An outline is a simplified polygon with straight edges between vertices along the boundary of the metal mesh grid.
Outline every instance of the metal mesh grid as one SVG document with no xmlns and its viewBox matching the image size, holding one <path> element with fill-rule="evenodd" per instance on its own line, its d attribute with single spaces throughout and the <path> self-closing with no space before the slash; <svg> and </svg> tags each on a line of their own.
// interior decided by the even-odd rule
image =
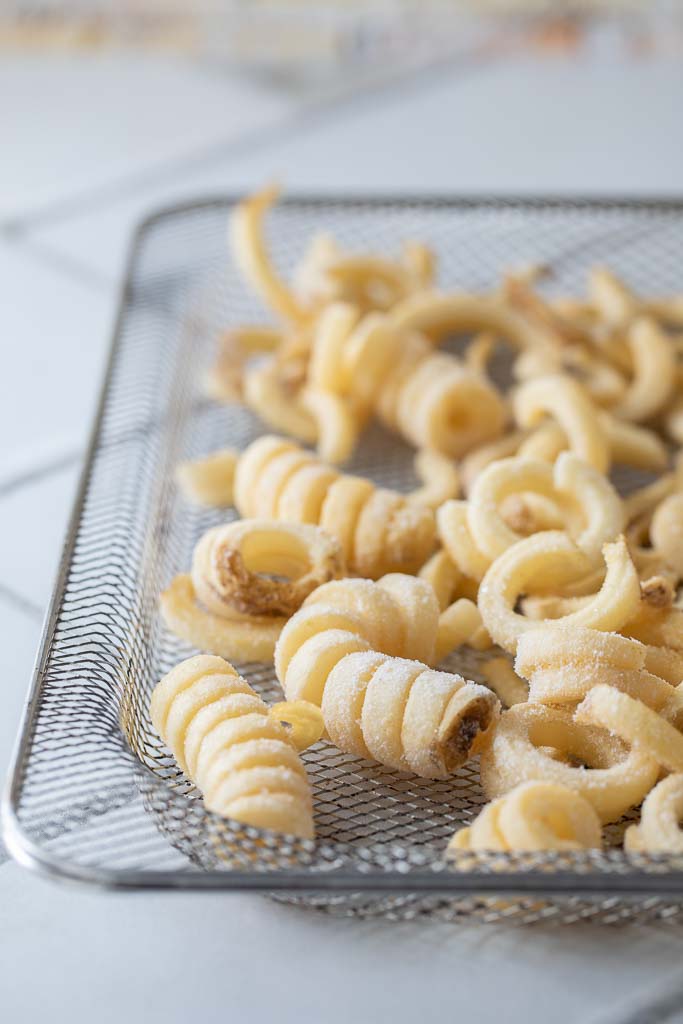
<svg viewBox="0 0 683 1024">
<path fill-rule="evenodd" d="M 227 445 L 245 447 L 262 429 L 242 407 L 218 407 L 202 398 L 203 376 L 214 355 L 217 331 L 231 323 L 263 320 L 264 312 L 246 292 L 226 257 L 227 199 L 178 208 L 149 220 L 137 238 L 101 414 L 46 632 L 6 810 L 9 844 L 22 859 L 46 870 L 112 885 L 218 886 L 291 890 L 285 899 L 359 916 L 556 920 L 676 919 L 682 907 L 683 861 L 665 857 L 628 858 L 618 849 L 580 855 L 478 854 L 446 866 L 442 849 L 456 826 L 474 817 L 483 802 L 476 765 L 467 765 L 449 782 L 430 782 L 357 760 L 322 742 L 304 755 L 315 792 L 317 842 L 290 841 L 220 820 L 206 810 L 153 732 L 147 714 L 149 695 L 158 678 L 191 650 L 164 630 L 157 613 L 157 595 L 175 573 L 187 570 L 196 539 L 226 514 L 192 508 L 175 492 L 172 470 L 177 461 Z M 683 209 L 676 204 L 298 200 L 275 212 L 271 230 L 276 262 L 287 273 L 314 232 L 324 229 L 350 248 L 392 252 L 407 238 L 427 239 L 438 250 L 442 285 L 477 290 L 493 287 L 502 269 L 545 260 L 555 269 L 551 287 L 561 293 L 581 292 L 588 266 L 607 262 L 637 289 L 651 293 L 676 292 L 683 248 Z M 365 438 L 351 469 L 401 491 L 413 486 L 411 450 L 376 427 Z M 266 699 L 281 697 L 271 669 L 251 664 L 240 669 Z M 476 656 L 457 652 L 445 665 L 477 679 Z M 617 844 L 624 826 L 609 829 L 610 842 Z"/>
</svg>

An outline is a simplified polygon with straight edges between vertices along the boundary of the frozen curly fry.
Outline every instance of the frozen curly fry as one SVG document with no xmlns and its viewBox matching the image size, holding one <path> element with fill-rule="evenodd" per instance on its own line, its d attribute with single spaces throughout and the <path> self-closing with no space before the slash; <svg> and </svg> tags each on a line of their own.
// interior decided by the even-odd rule
<svg viewBox="0 0 683 1024">
<path fill-rule="evenodd" d="M 188 499 L 195 503 L 211 507 L 232 505 L 234 477 L 237 459 L 236 454 L 233 450 L 222 450 L 204 458 L 179 464 L 176 470 L 176 479 L 182 491 Z"/>
<path fill-rule="evenodd" d="M 312 385 L 322 381 L 341 396 L 363 403 L 391 428 L 416 445 L 457 457 L 479 444 L 497 436 L 502 429 L 507 414 L 501 397 L 484 376 L 470 370 L 448 353 L 435 353 L 428 340 L 416 333 L 405 333 L 395 328 L 388 318 L 375 313 L 357 323 L 349 307 L 333 305 L 322 315 L 315 331 L 309 376 Z"/>
<path fill-rule="evenodd" d="M 683 302 L 680 295 L 676 295 L 665 298 L 645 298 L 638 296 L 615 274 L 606 267 L 593 268 L 589 276 L 589 295 L 605 325 L 622 332 L 636 317 L 643 315 L 651 317 L 664 326 L 681 326 L 683 322 Z"/>
<path fill-rule="evenodd" d="M 635 321 L 628 330 L 627 341 L 633 362 L 633 378 L 623 398 L 614 408 L 615 414 L 625 419 L 640 422 L 650 419 L 666 406 L 676 382 L 676 355 L 670 341 L 656 322 L 648 318 L 642 318 Z"/>
<path fill-rule="evenodd" d="M 653 431 L 640 425 L 620 420 L 606 412 L 601 412 L 600 419 L 610 446 L 611 456 L 613 462 L 653 472 L 661 472 L 666 468 L 668 460 L 668 452 L 665 444 Z"/>
<path fill-rule="evenodd" d="M 615 634 L 582 627 L 556 625 L 526 632 L 519 640 L 515 664 L 516 671 L 529 681 L 529 699 L 534 702 L 563 705 L 578 703 L 595 685 L 602 684 L 613 686 L 657 710 L 662 709 L 674 694 L 670 683 L 649 672 L 645 667 L 647 648 L 637 641 Z"/>
<path fill-rule="evenodd" d="M 607 267 L 596 267 L 591 270 L 589 277 L 589 295 L 604 322 L 612 329 L 624 329 L 628 326 L 638 311 L 637 303 L 634 295 Z"/>
<path fill-rule="evenodd" d="M 501 851 L 574 850 L 601 848 L 602 842 L 600 821 L 591 804 L 572 789 L 557 783 L 531 781 L 521 784 L 504 796 L 487 805 L 468 828 L 458 831 L 450 841 L 448 848 L 451 852 L 464 849 Z"/>
<path fill-rule="evenodd" d="M 235 614 L 223 615 L 208 612 L 198 601 L 191 577 L 188 573 L 175 576 L 160 596 L 159 601 L 162 618 L 168 629 L 195 648 L 241 662 L 271 662 L 275 645 L 285 621 L 285 617 L 248 617 Z"/>
<path fill-rule="evenodd" d="M 466 456 L 459 464 L 460 473 L 465 493 L 469 495 L 475 480 L 484 469 L 491 463 L 517 454 L 522 444 L 527 436 L 526 432 L 514 430 L 487 444 L 480 446 Z"/>
<path fill-rule="evenodd" d="M 558 586 L 587 574 L 591 568 L 591 560 L 562 532 L 550 531 L 528 537 L 509 548 L 491 565 L 480 586 L 478 604 L 484 625 L 494 641 L 513 654 L 523 633 L 538 627 L 538 623 L 515 610 L 519 598 L 537 583 Z M 560 620 L 565 626 L 584 626 L 605 631 L 619 631 L 636 613 L 640 605 L 640 583 L 623 537 L 616 542 L 605 546 L 603 550 L 606 568 L 604 581 L 599 591 L 581 608 Z"/>
<path fill-rule="evenodd" d="M 177 576 L 161 596 L 160 605 L 164 621 L 174 633 L 200 649 L 244 661 L 268 661 L 272 659 L 275 641 L 287 617 L 299 607 L 310 592 L 322 583 L 343 575 L 344 565 L 339 542 L 315 526 L 257 520 L 244 520 L 209 530 L 195 547 L 191 576 Z"/>
<path fill-rule="evenodd" d="M 521 316 L 501 297 L 466 294 L 446 294 L 430 291 L 407 298 L 393 308 L 391 318 L 393 327 L 405 331 L 417 331 L 438 343 L 447 337 L 484 331 L 489 332 L 520 349 L 530 346 L 551 347 L 557 343 L 555 337 L 541 326 L 532 323 Z"/>
<path fill-rule="evenodd" d="M 511 791 L 521 782 L 536 780 L 563 785 L 580 795 L 592 805 L 602 822 L 616 821 L 630 807 L 638 805 L 654 784 L 659 771 L 657 761 L 638 747 L 629 748 L 605 729 L 575 721 L 569 711 L 540 704 L 528 703 L 516 705 L 503 713 L 491 742 L 481 754 L 481 778 L 484 791 L 489 799 L 500 797 Z M 548 747 L 576 758 L 576 764 L 558 760 L 547 752 Z M 611 687 L 604 687 L 615 694 Z"/>
<path fill-rule="evenodd" d="M 423 482 L 422 486 L 412 491 L 408 496 L 410 501 L 436 509 L 447 500 L 456 498 L 460 489 L 460 478 L 456 467 L 453 461 L 439 453 L 425 449 L 417 453 L 414 461 L 416 474 Z"/>
<path fill-rule="evenodd" d="M 683 652 L 683 608 L 667 605 L 660 607 L 641 600 L 638 607 L 625 625 L 622 632 L 639 640 L 645 644 L 660 648 L 669 649 L 674 652 Z"/>
<path fill-rule="evenodd" d="M 609 481 L 600 473 L 571 453 L 565 452 L 559 455 L 553 468 L 544 462 L 518 457 L 494 462 L 479 475 L 472 488 L 468 508 L 468 523 L 474 542 L 482 553 L 492 561 L 523 537 L 505 524 L 500 508 L 506 497 L 524 492 L 532 492 L 550 500 L 556 507 L 579 548 L 592 557 L 599 556 L 603 544 L 619 535 L 625 525 L 621 500 Z"/>
<path fill-rule="evenodd" d="M 483 579 L 491 564 L 491 560 L 476 545 L 469 526 L 469 505 L 468 501 L 450 500 L 438 508 L 436 518 L 438 535 L 453 565 L 466 576 L 478 582 Z"/>
<path fill-rule="evenodd" d="M 498 704 L 491 692 L 456 675 L 432 670 L 424 663 L 434 658 L 438 627 L 438 605 L 431 587 L 421 580 L 395 574 L 375 583 L 362 580 L 347 580 L 325 585 L 311 595 L 302 609 L 291 618 L 281 636 L 275 653 L 276 671 L 288 699 L 304 699 L 321 706 L 328 736 L 341 750 L 428 778 L 445 778 L 482 746 L 494 723 Z"/>
<path fill-rule="evenodd" d="M 346 575 L 339 542 L 319 528 L 312 525 L 254 519 L 246 519 L 211 529 L 204 535 L 196 546 L 193 559 L 192 576 L 196 593 L 205 607 L 219 614 L 227 609 L 246 615 L 288 616 L 298 609 L 309 594 L 324 582 Z"/>
<path fill-rule="evenodd" d="M 564 525 L 580 549 L 593 560 L 599 560 L 602 544 L 618 536 L 624 525 L 624 514 L 621 500 L 607 479 L 572 453 L 564 452 L 559 455 L 554 467 L 543 461 L 517 456 L 492 462 L 478 475 L 471 488 L 469 502 L 446 501 L 437 511 L 437 524 L 439 536 L 452 561 L 465 575 L 481 581 L 494 560 L 527 533 L 533 533 Z M 511 516 L 510 503 L 513 499 L 518 502 Z"/>
<path fill-rule="evenodd" d="M 610 459 L 609 443 L 595 407 L 577 382 L 562 373 L 534 379 L 521 386 L 514 396 L 515 419 L 521 427 L 534 427 L 547 415 L 555 419 L 568 438 L 570 449 L 578 456 L 604 474 L 609 467 Z"/>
<path fill-rule="evenodd" d="M 406 242 L 398 259 L 388 259 L 382 256 L 345 253 L 338 243 L 328 235 L 315 235 L 294 274 L 294 291 L 309 309 L 325 308 L 326 303 L 341 302 L 352 303 L 364 311 L 387 309 L 411 293 L 432 285 L 435 268 L 435 253 L 421 242 Z"/>
<path fill-rule="evenodd" d="M 640 751 L 660 766 L 674 772 L 683 772 L 683 735 L 660 715 L 642 702 L 609 686 L 599 685 L 592 688 L 577 709 L 575 715 L 577 721 L 600 725 L 630 744 L 632 748 Z"/>
<path fill-rule="evenodd" d="M 507 657 L 489 658 L 482 664 L 482 672 L 488 685 L 499 698 L 504 707 L 508 708 L 520 703 L 526 703 L 529 698 L 529 686 L 514 670 Z"/>
<path fill-rule="evenodd" d="M 491 646 L 491 640 L 483 625 L 481 615 L 475 603 L 467 598 L 461 598 L 452 603 L 440 615 L 437 635 L 435 661 L 439 662 L 451 652 L 466 643 L 470 646 L 480 650 L 486 649 Z"/>
<path fill-rule="evenodd" d="M 266 326 L 241 326 L 224 332 L 219 339 L 219 350 L 215 365 L 209 369 L 206 380 L 206 388 L 208 396 L 218 401 L 228 402 L 241 401 L 243 397 L 243 381 L 244 369 L 250 357 L 256 354 L 277 351 L 285 340 L 285 335 L 280 329 Z"/>
<path fill-rule="evenodd" d="M 605 411 L 599 411 L 598 420 L 608 442 L 611 462 L 658 473 L 667 467 L 668 456 L 666 445 L 653 431 L 639 425 L 620 420 Z M 561 452 L 571 445 L 561 425 L 551 421 L 541 423 L 518 447 L 518 454 L 553 462 Z"/>
<path fill-rule="evenodd" d="M 270 714 L 268 707 L 231 665 L 221 658 L 201 655 L 180 663 L 159 682 L 152 694 L 150 712 L 154 728 L 172 752 L 181 770 L 197 785 L 209 810 L 247 825 L 307 838 L 313 837 L 312 801 L 311 792 L 303 764 L 289 737 L 288 730 Z"/>
<path fill-rule="evenodd" d="M 663 559 L 679 576 L 683 578 L 683 493 L 676 493 L 665 498 L 655 509 L 649 531 L 653 546 Z"/>
<path fill-rule="evenodd" d="M 308 387 L 303 390 L 301 397 L 302 404 L 315 420 L 317 435 L 317 452 L 323 461 L 337 465 L 346 462 L 354 451 L 362 422 L 351 405 L 338 395 L 326 390 Z"/>
<path fill-rule="evenodd" d="M 630 826 L 625 833 L 624 847 L 629 852 L 666 853 L 679 854 L 683 853 L 683 832 L 680 823 L 683 818 L 683 774 L 671 774 L 658 783 L 646 797 L 641 810 L 641 817 L 639 825 Z"/>
<path fill-rule="evenodd" d="M 280 702 L 272 706 L 269 710 L 270 717 L 281 724 L 287 729 L 290 740 L 298 751 L 302 751 L 316 743 L 322 738 L 324 731 L 324 722 L 320 708 L 309 702 L 300 700 L 291 702 L 287 701 Z"/>
<path fill-rule="evenodd" d="M 534 349 L 523 351 L 516 359 L 513 368 L 515 379 L 521 382 L 550 374 L 567 372 L 576 376 L 596 404 L 603 407 L 611 407 L 623 397 L 627 389 L 627 383 L 623 375 L 614 367 L 582 348 L 565 346 L 553 351 Z"/>
<path fill-rule="evenodd" d="M 280 279 L 269 257 L 263 235 L 263 222 L 266 214 L 279 195 L 279 188 L 271 187 L 257 193 L 238 204 L 233 212 L 230 223 L 230 240 L 235 260 L 244 276 L 269 307 L 273 309 L 286 320 L 296 325 L 306 324 L 308 314 L 289 287 Z"/>
<path fill-rule="evenodd" d="M 660 472 L 666 468 L 668 460 L 668 452 L 665 444 L 653 431 L 640 425 L 620 420 L 606 411 L 599 411 L 598 420 L 608 444 L 611 462 L 653 472 Z M 524 456 L 554 462 L 559 453 L 571 446 L 566 434 L 560 425 L 552 421 L 544 421 L 518 446 L 517 453 Z"/>
<path fill-rule="evenodd" d="M 305 443 L 314 443 L 318 440 L 319 430 L 316 418 L 309 410 L 296 390 L 291 388 L 282 380 L 276 363 L 272 360 L 267 363 L 248 369 L 244 377 L 244 402 L 254 412 L 272 429 L 280 431 Z"/>
<path fill-rule="evenodd" d="M 456 567 L 448 554 L 444 549 L 440 549 L 424 564 L 419 573 L 419 577 L 430 583 L 433 588 L 441 611 L 445 610 L 455 598 L 457 589 L 462 580 L 462 574 Z"/>
<path fill-rule="evenodd" d="M 235 475 L 234 500 L 238 511 L 245 516 L 261 516 L 297 522 L 315 523 L 339 540 L 349 568 L 363 576 L 376 577 L 390 571 L 417 572 L 432 552 L 435 538 L 434 518 L 430 510 L 408 501 L 395 492 L 376 487 L 367 480 L 340 474 L 326 466 L 291 442 L 276 437 L 262 437 L 253 443 L 239 458 Z"/>
<path fill-rule="evenodd" d="M 389 571 L 417 572 L 429 557 L 435 545 L 435 521 L 430 509 L 395 492 L 376 487 L 368 480 L 339 473 L 293 443 L 281 438 L 265 436 L 254 442 L 241 454 L 225 452 L 222 458 L 182 464 L 178 473 L 178 481 L 190 499 L 197 494 L 196 477 L 203 479 L 203 494 L 208 494 L 209 484 L 224 500 L 229 493 L 241 515 L 318 525 L 340 541 L 346 562 L 352 571 L 364 576 L 377 577 Z M 214 478 L 226 468 L 226 484 Z M 228 472 L 234 477 L 234 486 L 230 489 L 227 482 Z"/>
</svg>

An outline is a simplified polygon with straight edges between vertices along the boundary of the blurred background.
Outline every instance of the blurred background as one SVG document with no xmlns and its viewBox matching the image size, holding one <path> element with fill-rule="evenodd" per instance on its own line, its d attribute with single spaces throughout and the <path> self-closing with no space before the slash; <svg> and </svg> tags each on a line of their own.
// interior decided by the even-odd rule
<svg viewBox="0 0 683 1024">
<path fill-rule="evenodd" d="M 577 55 L 599 45 L 607 52 L 644 56 L 656 53 L 681 54 L 683 47 L 683 17 L 678 0 L 348 0 L 338 3 L 321 0 L 197 0 L 191 4 L 162 0 L 5 0 L 0 17 L 0 45 L 8 52 L 20 50 L 80 54 L 123 51 L 153 54 L 174 54 L 260 76 L 295 90 L 356 87 L 389 71 L 399 73 L 440 60 L 452 60 L 479 53 L 503 55 L 521 51 Z"/>
<path fill-rule="evenodd" d="M 253 0 L 41 0 L 0 0 L 0 380 L 0 674 L 4 683 L 0 721 L 0 777 L 9 760 L 78 475 L 111 334 L 131 232 L 140 220 L 159 207 L 204 196 L 245 191 L 277 178 L 288 191 L 683 196 L 683 0 L 349 0 L 345 2 Z M 145 1020 L 216 1019 L 230 1004 L 240 1020 L 379 1020 L 414 1020 L 426 1007 L 474 992 L 477 1022 L 501 1021 L 500 1003 L 486 998 L 492 988 L 505 993 L 505 1020 L 555 1019 L 613 1023 L 683 1019 L 679 956 L 669 937 L 649 929 L 569 930 L 551 943 L 543 932 L 521 934 L 417 925 L 409 931 L 298 914 L 253 896 L 199 900 L 186 896 L 110 897 L 60 889 L 21 871 L 0 847 L 0 987 L 3 1013 L 14 1023 L 39 1020 L 48 1006 L 73 1022 L 90 1020 L 96 993 L 98 1021 L 133 1020 L 131 1007 L 146 1007 Z M 316 984 L 288 1000 L 303 962 Z M 187 951 L 191 934 L 191 972 L 171 969 L 173 952 Z M 349 983 L 339 985 L 342 963 Z"/>
</svg>

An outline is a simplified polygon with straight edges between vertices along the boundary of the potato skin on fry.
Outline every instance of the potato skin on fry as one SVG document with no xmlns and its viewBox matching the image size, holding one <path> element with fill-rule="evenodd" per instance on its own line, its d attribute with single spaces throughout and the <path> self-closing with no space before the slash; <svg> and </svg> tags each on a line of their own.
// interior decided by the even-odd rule
<svg viewBox="0 0 683 1024">
<path fill-rule="evenodd" d="M 375 583 L 367 580 L 343 580 L 318 588 L 284 628 L 275 655 L 277 674 L 288 698 L 309 700 L 321 706 L 328 735 L 340 749 L 427 778 L 447 778 L 484 744 L 495 724 L 499 704 L 492 692 L 457 675 L 430 669 L 419 657 L 428 661 L 434 657 L 439 631 L 439 607 L 431 585 L 419 579 L 394 573 Z"/>
</svg>

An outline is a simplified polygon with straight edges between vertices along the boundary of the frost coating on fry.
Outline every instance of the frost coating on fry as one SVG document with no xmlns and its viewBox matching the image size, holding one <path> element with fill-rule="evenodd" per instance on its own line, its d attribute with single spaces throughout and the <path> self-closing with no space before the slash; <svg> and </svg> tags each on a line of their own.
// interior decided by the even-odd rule
<svg viewBox="0 0 683 1024">
<path fill-rule="evenodd" d="M 258 520 L 245 520 L 209 530 L 200 540 L 195 549 L 191 576 L 177 575 L 160 597 L 161 613 L 167 627 L 177 635 L 201 650 L 239 661 L 272 661 L 275 642 L 287 617 L 300 606 L 308 594 L 323 582 L 343 575 L 344 567 L 339 542 L 315 527 Z"/>
<path fill-rule="evenodd" d="M 312 454 L 281 438 L 265 436 L 252 443 L 241 455 L 235 472 L 234 495 L 235 504 L 241 515 L 261 517 L 316 524 L 340 541 L 349 569 L 362 575 L 375 578 L 392 571 L 417 572 L 432 552 L 435 538 L 435 525 L 432 510 L 408 502 L 398 493 L 375 487 L 370 481 L 341 474 L 323 464 Z"/>
<path fill-rule="evenodd" d="M 661 716 L 642 702 L 609 686 L 598 685 L 590 691 L 576 710 L 576 720 L 602 726 L 629 743 L 660 766 L 674 772 L 683 772 L 683 735 Z"/>
<path fill-rule="evenodd" d="M 458 457 L 477 445 L 496 437 L 501 432 L 506 416 L 505 407 L 497 391 L 484 375 L 470 370 L 450 354 L 434 352 L 429 340 L 414 332 L 405 332 L 393 325 L 389 317 L 373 312 L 357 324 L 347 307 L 333 305 L 324 312 L 314 331 L 312 353 L 308 377 L 310 386 L 327 387 L 352 406 L 374 412 L 387 425 L 415 445 Z"/>
<path fill-rule="evenodd" d="M 680 823 L 683 818 L 683 774 L 671 774 L 657 784 L 647 796 L 642 806 L 640 824 L 629 827 L 625 833 L 624 846 L 627 852 L 667 853 L 678 854 L 683 853 L 683 832 Z"/>
<path fill-rule="evenodd" d="M 505 523 L 500 509 L 505 498 L 524 492 L 532 492 L 550 500 L 557 508 L 577 546 L 592 557 L 599 556 L 604 543 L 617 537 L 623 528 L 624 518 L 621 500 L 609 481 L 600 473 L 572 453 L 564 452 L 559 455 L 553 468 L 545 462 L 518 457 L 498 461 L 491 464 L 479 475 L 472 488 L 468 508 L 468 525 L 474 542 L 482 553 L 492 561 L 523 537 Z"/>
<path fill-rule="evenodd" d="M 307 838 L 313 837 L 312 798 L 304 767 L 283 726 L 270 715 L 268 707 L 229 663 L 218 657 L 197 656 L 179 664 L 159 682 L 152 694 L 150 712 L 153 726 L 173 754 L 181 768 L 201 791 L 207 808 L 220 815 L 256 827 Z"/>
<path fill-rule="evenodd" d="M 209 530 L 198 543 L 193 556 L 192 577 L 197 596 L 206 608 L 218 614 L 231 614 L 270 616 L 288 616 L 298 609 L 309 594 L 320 585 L 345 574 L 341 548 L 338 541 L 315 526 L 256 519 L 246 519 Z"/>
<path fill-rule="evenodd" d="M 487 805 L 468 828 L 455 833 L 448 846 L 449 852 L 464 849 L 474 850 L 527 851 L 599 849 L 602 845 L 600 820 L 591 804 L 572 789 L 556 783 L 531 781 L 519 785 L 509 793 Z"/>
<path fill-rule="evenodd" d="M 602 822 L 615 821 L 629 808 L 638 804 L 655 783 L 659 769 L 657 762 L 638 748 L 627 749 L 623 743 L 604 729 L 575 721 L 569 711 L 539 704 L 517 704 L 503 713 L 491 742 L 481 754 L 481 780 L 486 795 L 491 799 L 506 794 L 521 782 L 535 780 L 555 783 L 568 787 L 592 804 Z M 556 760 L 542 748 L 550 747 L 576 758 L 580 766 Z"/>
<path fill-rule="evenodd" d="M 181 574 L 176 576 L 161 594 L 159 600 L 160 611 L 166 627 L 177 636 L 197 649 L 240 662 L 271 662 L 277 639 L 286 619 L 282 617 L 255 617 L 218 615 L 208 611 L 200 605 L 190 575 Z"/>
<path fill-rule="evenodd" d="M 516 671 L 529 681 L 529 699 L 534 702 L 564 705 L 578 703 L 595 685 L 611 685 L 657 710 L 662 709 L 671 698 L 674 690 L 671 684 L 647 671 L 645 667 L 647 648 L 637 641 L 615 634 L 577 626 L 556 625 L 526 632 L 519 640 L 515 664 Z"/>
<path fill-rule="evenodd" d="M 481 584 L 478 603 L 484 624 L 494 641 L 513 654 L 523 633 L 538 627 L 538 622 L 515 611 L 518 599 L 536 583 L 558 586 L 587 574 L 591 567 L 590 561 L 564 533 L 552 531 L 526 538 L 506 550 L 491 566 Z M 640 587 L 638 578 L 623 537 L 614 543 L 605 545 L 603 550 L 607 572 L 600 590 L 582 607 L 559 621 L 567 625 L 585 626 L 605 631 L 618 631 L 633 617 L 640 605 Z"/>
<path fill-rule="evenodd" d="M 375 583 L 365 580 L 346 580 L 328 584 L 312 594 L 302 609 L 291 618 L 281 636 L 275 654 L 276 672 L 288 698 L 309 700 L 321 706 L 328 736 L 344 751 L 428 778 L 446 778 L 482 745 L 494 723 L 498 704 L 491 692 L 458 676 L 429 669 L 424 662 L 434 659 L 437 638 L 439 609 L 432 588 L 420 579 L 394 574 Z"/>
</svg>

